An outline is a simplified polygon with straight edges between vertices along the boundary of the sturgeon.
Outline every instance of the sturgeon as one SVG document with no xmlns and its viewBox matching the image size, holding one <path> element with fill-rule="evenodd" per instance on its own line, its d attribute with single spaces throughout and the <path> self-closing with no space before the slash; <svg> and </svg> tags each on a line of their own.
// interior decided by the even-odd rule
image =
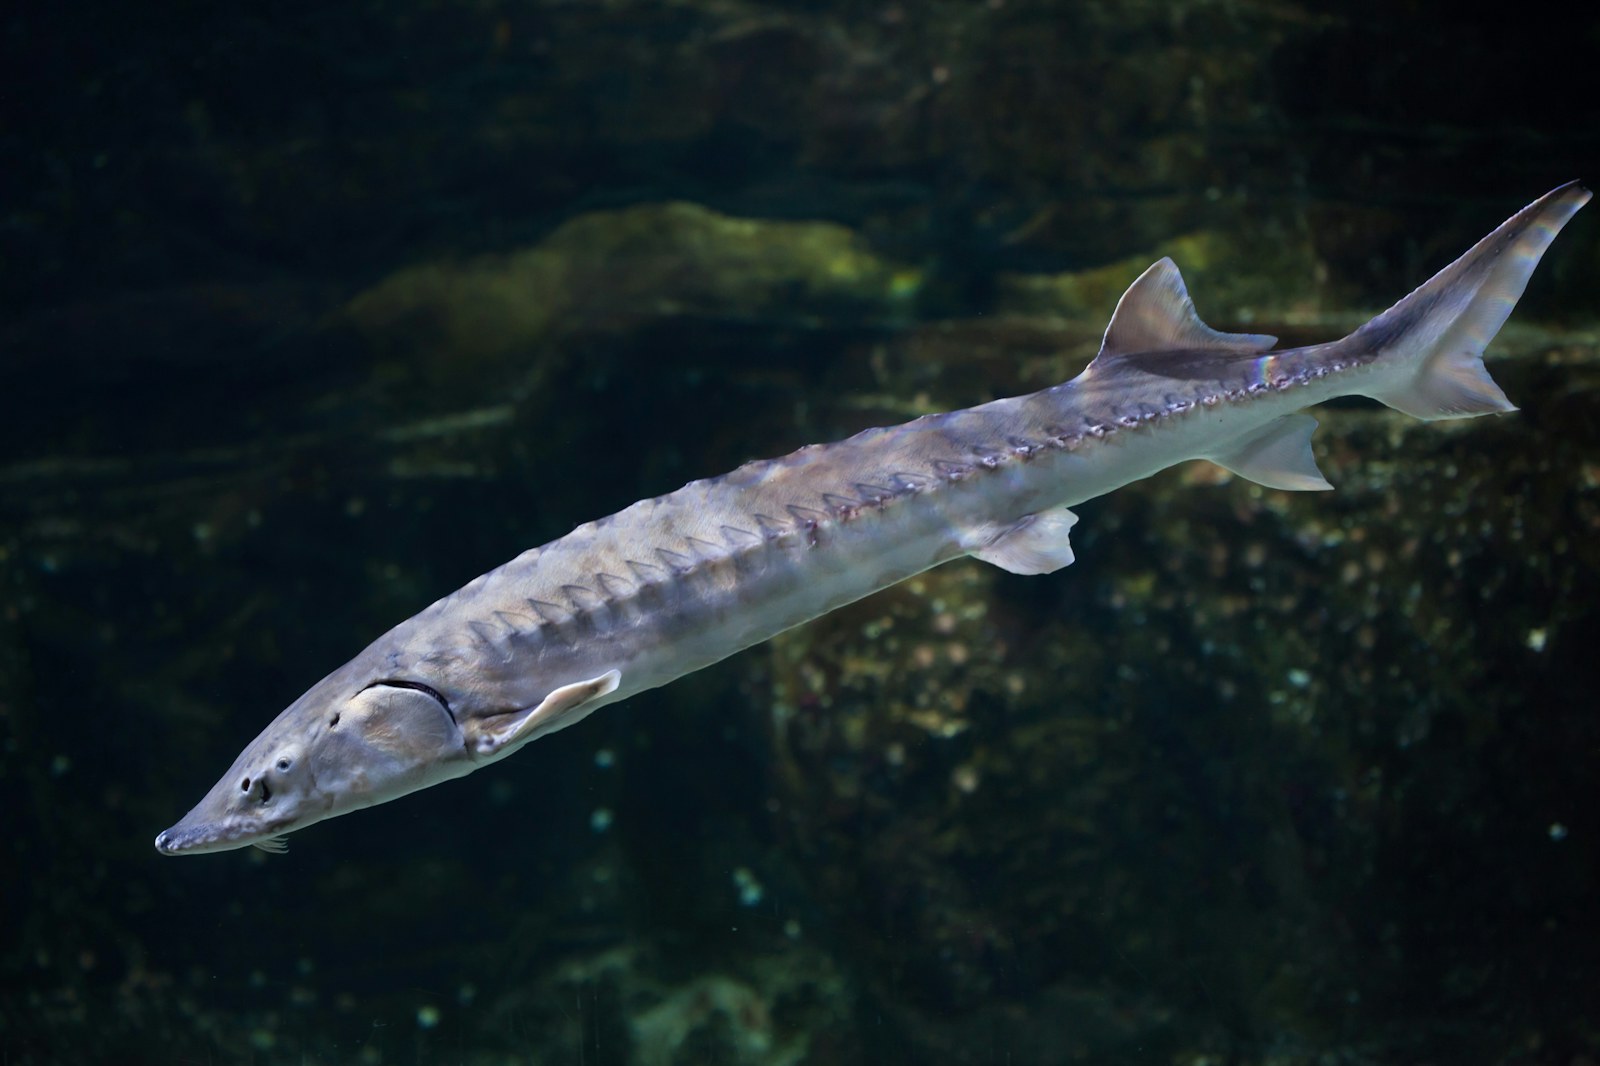
<svg viewBox="0 0 1600 1066">
<path fill-rule="evenodd" d="M 1315 420 L 1302 409 L 1339 396 L 1364 395 L 1422 420 L 1462 418 L 1516 410 L 1485 370 L 1482 351 L 1507 319 L 1543 252 L 1591 193 L 1571 182 L 1521 210 L 1421 287 L 1341 340 L 1279 351 L 1274 336 L 1217 332 L 1201 322 L 1172 260 L 1157 261 L 1120 297 L 1097 356 L 1078 377 L 1042 391 L 918 419 L 744 466 L 590 522 L 483 575 L 390 630 L 291 704 L 249 744 L 197 806 L 154 840 L 159 853 L 177 855 L 254 847 L 282 852 L 285 835 L 328 818 L 384 802 L 482 768 L 615 702 L 673 680 L 933 566 L 967 555 L 1018 574 L 1048 574 L 1071 563 L 1072 507 L 1186 460 L 1207 459 L 1251 481 L 1280 490 L 1328 490 L 1310 449 Z"/>
</svg>

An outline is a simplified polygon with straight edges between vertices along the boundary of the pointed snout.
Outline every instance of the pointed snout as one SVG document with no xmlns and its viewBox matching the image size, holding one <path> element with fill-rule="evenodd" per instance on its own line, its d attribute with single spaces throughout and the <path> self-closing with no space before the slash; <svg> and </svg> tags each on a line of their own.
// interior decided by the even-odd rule
<svg viewBox="0 0 1600 1066">
<path fill-rule="evenodd" d="M 246 847 L 270 833 L 267 828 L 232 815 L 227 812 L 214 816 L 203 810 L 207 804 L 203 803 L 173 826 L 157 835 L 154 841 L 155 850 L 164 855 L 181 855 L 211 853 Z"/>
<path fill-rule="evenodd" d="M 154 842 L 155 850 L 164 855 L 194 854 L 227 850 L 248 846 L 250 840 L 230 839 L 239 835 L 227 832 L 227 826 L 213 823 L 192 824 L 188 818 L 157 835 Z"/>
<path fill-rule="evenodd" d="M 193 852 L 196 848 L 189 838 L 178 833 L 175 827 L 157 835 L 154 842 L 155 849 L 162 855 L 180 855 Z"/>
</svg>

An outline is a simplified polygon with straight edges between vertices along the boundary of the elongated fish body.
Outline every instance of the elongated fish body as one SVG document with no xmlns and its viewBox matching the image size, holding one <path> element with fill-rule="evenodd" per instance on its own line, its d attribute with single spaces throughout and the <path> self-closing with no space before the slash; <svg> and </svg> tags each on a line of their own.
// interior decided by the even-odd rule
<svg viewBox="0 0 1600 1066">
<path fill-rule="evenodd" d="M 1574 184 L 1556 189 L 1517 214 L 1407 298 L 1340 341 L 1274 351 L 1275 337 L 1215 332 L 1199 320 L 1171 260 L 1157 262 L 1122 296 L 1096 359 L 1077 378 L 1043 391 L 865 432 L 834 444 L 814 445 L 640 502 L 521 555 L 398 625 L 291 705 L 249 745 L 203 801 L 155 842 L 168 855 L 251 846 L 280 851 L 286 832 L 470 772 L 619 699 L 661 685 L 942 562 L 967 554 L 1017 573 L 1048 573 L 1070 563 L 1071 507 L 1189 459 L 1208 458 L 1253 481 L 1286 490 L 1327 489 L 1309 448 L 1315 420 L 1299 411 L 1330 398 L 1364 394 L 1422 419 L 1469 417 L 1514 409 L 1483 368 L 1482 350 L 1505 321 L 1544 250 L 1591 194 Z"/>
</svg>

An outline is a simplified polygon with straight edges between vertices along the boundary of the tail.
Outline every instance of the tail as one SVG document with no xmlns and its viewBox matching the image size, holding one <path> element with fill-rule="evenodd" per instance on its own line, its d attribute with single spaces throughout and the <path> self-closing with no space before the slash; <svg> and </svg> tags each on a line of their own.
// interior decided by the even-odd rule
<svg viewBox="0 0 1600 1066">
<path fill-rule="evenodd" d="M 1574 181 L 1552 191 L 1518 212 L 1433 278 L 1353 334 L 1350 340 L 1370 349 L 1384 349 L 1397 368 L 1394 375 L 1376 375 L 1369 396 L 1393 408 L 1425 420 L 1460 418 L 1516 410 L 1489 375 L 1483 363 L 1483 350 L 1504 324 L 1540 259 L 1563 226 L 1592 196 Z"/>
</svg>

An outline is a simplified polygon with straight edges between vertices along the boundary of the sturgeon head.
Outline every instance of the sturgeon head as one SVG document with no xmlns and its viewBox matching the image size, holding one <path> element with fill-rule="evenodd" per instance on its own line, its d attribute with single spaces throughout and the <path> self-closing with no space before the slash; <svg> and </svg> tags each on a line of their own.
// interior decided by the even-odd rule
<svg viewBox="0 0 1600 1066">
<path fill-rule="evenodd" d="M 284 835 L 336 815 L 368 807 L 468 772 L 472 767 L 461 730 L 443 694 L 425 684 L 361 677 L 346 667 L 327 678 L 286 709 L 243 750 L 226 773 L 185 817 L 154 840 L 157 851 L 171 855 L 222 851 L 254 845 L 269 851 L 282 851 Z"/>
<path fill-rule="evenodd" d="M 505 661 L 485 657 L 483 648 L 435 644 L 419 652 L 431 632 L 415 618 L 386 635 L 291 704 L 242 751 L 219 781 L 179 822 L 156 837 L 155 848 L 166 855 L 207 853 L 253 846 L 269 851 L 284 851 L 287 834 L 332 817 L 379 804 L 465 774 L 506 756 L 532 739 L 579 721 L 618 689 L 620 674 L 613 669 L 588 680 L 552 687 L 509 670 Z"/>
</svg>

